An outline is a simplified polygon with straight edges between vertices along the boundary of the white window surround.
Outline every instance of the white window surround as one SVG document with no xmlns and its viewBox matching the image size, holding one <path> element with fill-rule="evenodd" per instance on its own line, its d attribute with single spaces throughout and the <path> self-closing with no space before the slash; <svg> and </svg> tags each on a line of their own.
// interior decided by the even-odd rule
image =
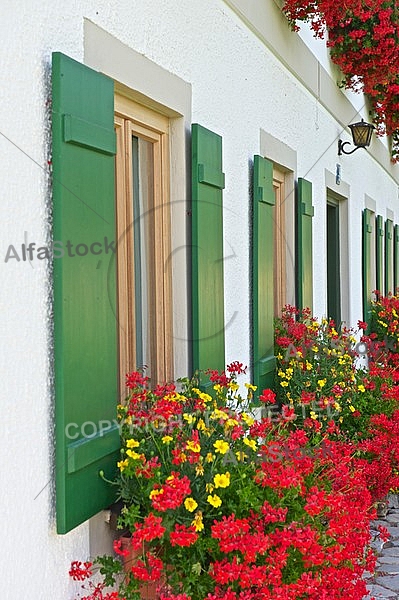
<svg viewBox="0 0 399 600">
<path fill-rule="evenodd" d="M 170 153 L 171 157 L 170 172 L 171 226 L 172 247 L 171 256 L 173 277 L 173 322 L 174 366 L 175 378 L 187 376 L 189 368 L 189 348 L 188 273 L 187 268 L 189 257 L 187 241 L 187 232 L 189 225 L 187 218 L 187 200 L 190 182 L 187 167 L 189 161 L 186 139 L 191 127 L 191 110 L 192 94 L 191 85 L 175 75 L 167 71 L 143 55 L 130 48 L 89 20 L 84 19 L 84 61 L 86 65 L 114 79 L 116 92 L 170 117 Z"/>
<path fill-rule="evenodd" d="M 364 203 L 364 208 L 366 208 L 373 212 L 374 213 L 376 213 L 376 201 L 372 198 L 369 195 L 365 194 Z"/>
<path fill-rule="evenodd" d="M 281 10 L 281 0 L 224 0 L 225 4 L 238 16 L 249 29 L 274 55 L 284 66 L 314 97 L 330 114 L 341 127 L 337 132 L 337 139 L 344 131 L 351 135 L 347 125 L 362 116 L 345 95 L 337 86 L 336 82 L 323 67 L 301 38 L 290 31 L 287 20 Z M 399 184 L 399 165 L 392 164 L 386 147 L 379 138 L 374 136 L 373 142 L 367 151 L 394 180 Z"/>
</svg>

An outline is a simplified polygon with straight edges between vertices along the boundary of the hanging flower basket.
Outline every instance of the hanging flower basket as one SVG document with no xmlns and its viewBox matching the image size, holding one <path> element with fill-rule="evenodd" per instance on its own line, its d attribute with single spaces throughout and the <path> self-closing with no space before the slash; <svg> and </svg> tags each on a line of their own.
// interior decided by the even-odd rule
<svg viewBox="0 0 399 600">
<path fill-rule="evenodd" d="M 328 34 L 327 46 L 329 47 L 332 61 L 339 66 L 343 74 L 341 86 L 356 92 L 362 92 L 369 97 L 372 109 L 372 118 L 377 128 L 377 135 L 390 135 L 392 144 L 391 153 L 393 162 L 399 162 L 399 77 L 398 73 L 399 55 L 399 9 L 395 0 L 286 0 L 283 9 L 293 30 L 299 30 L 298 21 L 308 22 L 316 37 L 321 38 Z"/>
</svg>

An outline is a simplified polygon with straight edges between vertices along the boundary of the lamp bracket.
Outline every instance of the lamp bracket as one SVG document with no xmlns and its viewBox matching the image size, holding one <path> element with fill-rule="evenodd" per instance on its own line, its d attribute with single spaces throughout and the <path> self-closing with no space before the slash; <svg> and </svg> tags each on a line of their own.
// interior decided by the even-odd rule
<svg viewBox="0 0 399 600">
<path fill-rule="evenodd" d="M 350 145 L 350 142 L 346 141 L 347 142 L 342 142 L 342 140 L 340 138 L 338 141 L 338 155 L 341 156 L 342 154 L 346 154 L 348 155 L 353 153 L 361 147 L 363 146 L 356 146 L 353 150 L 349 151 L 346 151 L 343 146 Z"/>
</svg>

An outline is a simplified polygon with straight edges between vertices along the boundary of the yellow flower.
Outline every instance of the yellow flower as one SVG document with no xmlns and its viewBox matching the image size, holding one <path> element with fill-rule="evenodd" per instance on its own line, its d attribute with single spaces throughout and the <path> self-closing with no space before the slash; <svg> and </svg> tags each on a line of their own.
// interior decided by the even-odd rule
<svg viewBox="0 0 399 600">
<path fill-rule="evenodd" d="M 223 455 L 226 454 L 229 449 L 229 444 L 226 442 L 222 440 L 218 440 L 212 445 L 215 447 L 215 451 Z"/>
<path fill-rule="evenodd" d="M 208 495 L 207 500 L 207 502 L 211 504 L 213 507 L 217 508 L 222 504 L 222 500 L 221 499 L 218 495 L 214 494 L 212 497 L 212 495 Z"/>
<path fill-rule="evenodd" d="M 361 392 L 365 392 L 365 386 L 361 384 L 359 385 L 358 386 L 358 390 Z"/>
<path fill-rule="evenodd" d="M 184 504 L 185 508 L 190 512 L 192 512 L 198 507 L 198 503 L 191 497 L 189 497 L 185 499 Z"/>
<path fill-rule="evenodd" d="M 214 460 L 214 455 L 212 453 L 208 452 L 205 458 L 206 462 L 210 463 L 211 462 Z"/>
<path fill-rule="evenodd" d="M 149 498 L 150 496 L 150 500 L 151 499 L 159 495 L 164 493 L 164 490 L 162 489 L 153 489 L 150 493 Z"/>
<path fill-rule="evenodd" d="M 213 389 L 217 392 L 221 392 L 223 388 L 222 387 L 220 384 L 215 384 L 213 387 Z"/>
<path fill-rule="evenodd" d="M 355 412 L 356 409 L 353 407 L 354 406 L 350 404 L 349 407 L 349 409 L 352 413 Z"/>
<path fill-rule="evenodd" d="M 241 415 L 243 421 L 249 426 L 251 426 L 254 422 L 254 418 L 247 414 L 248 413 L 242 412 Z"/>
<path fill-rule="evenodd" d="M 285 372 L 280 369 L 278 372 L 278 376 L 284 378 L 285 378 Z"/>
<path fill-rule="evenodd" d="M 201 449 L 201 447 L 199 443 L 195 441 L 190 440 L 186 442 L 186 449 L 196 453 L 199 453 Z"/>
<path fill-rule="evenodd" d="M 121 461 L 120 460 L 117 464 L 118 469 L 119 468 L 121 472 L 128 466 L 129 462 L 126 458 L 125 460 Z"/>
<path fill-rule="evenodd" d="M 318 418 L 316 412 L 312 411 L 310 411 L 310 418 L 314 420 L 318 420 L 316 419 Z"/>
<path fill-rule="evenodd" d="M 206 492 L 211 493 L 213 492 L 214 488 L 213 484 L 209 483 L 207 483 L 206 486 Z"/>
<path fill-rule="evenodd" d="M 226 421 L 225 426 L 227 429 L 231 427 L 236 427 L 234 426 L 238 425 L 238 421 L 234 419 L 230 418 Z"/>
<path fill-rule="evenodd" d="M 204 474 L 204 468 L 202 464 L 197 464 L 196 469 L 196 475 L 199 476 L 203 476 Z"/>
<path fill-rule="evenodd" d="M 203 419 L 199 419 L 197 423 L 197 430 L 203 431 L 207 431 L 207 428 Z"/>
<path fill-rule="evenodd" d="M 168 435 L 162 437 L 162 442 L 165 444 L 169 444 L 172 440 L 173 442 L 173 437 L 172 437 Z"/>
<path fill-rule="evenodd" d="M 212 397 L 204 392 L 202 392 L 197 388 L 193 388 L 193 390 L 198 396 L 201 400 L 206 403 L 212 400 Z"/>
<path fill-rule="evenodd" d="M 221 410 L 220 409 L 216 409 L 211 413 L 210 418 L 210 419 L 215 420 L 217 419 L 226 420 L 229 418 L 227 414 Z"/>
<path fill-rule="evenodd" d="M 186 413 L 183 414 L 183 419 L 187 421 L 188 424 L 191 424 L 195 422 L 196 418 L 196 417 L 190 414 Z"/>
<path fill-rule="evenodd" d="M 127 448 L 134 448 L 139 446 L 141 444 L 138 441 L 132 438 L 128 440 L 127 440 L 126 444 Z"/>
<path fill-rule="evenodd" d="M 334 406 L 335 409 L 339 412 L 341 412 L 342 409 L 340 404 L 337 402 L 335 402 L 333 406 Z"/>
<path fill-rule="evenodd" d="M 257 445 L 255 440 L 253 439 L 244 438 L 243 440 L 244 444 L 245 444 L 249 447 L 254 451 L 256 451 Z"/>
<path fill-rule="evenodd" d="M 314 369 L 313 368 L 312 364 L 308 361 L 306 361 L 306 370 L 310 371 L 310 370 Z"/>
<path fill-rule="evenodd" d="M 311 348 L 314 353 L 317 353 L 318 351 L 319 350 L 317 345 L 313 345 Z"/>
<path fill-rule="evenodd" d="M 237 391 L 239 389 L 239 385 L 235 382 L 230 381 L 228 385 L 229 389 L 231 389 L 233 391 Z"/>
<path fill-rule="evenodd" d="M 280 384 L 282 387 L 287 387 L 289 384 L 289 382 L 287 381 L 281 381 Z"/>
<path fill-rule="evenodd" d="M 216 474 L 214 477 L 214 483 L 216 488 L 225 488 L 229 486 L 230 484 L 230 474 L 231 473 L 227 472 L 224 474 Z"/>
<path fill-rule="evenodd" d="M 196 532 L 202 531 L 204 528 L 202 517 L 202 511 L 197 511 L 197 512 L 195 515 L 194 519 L 191 523 L 192 526 L 194 526 Z"/>
<path fill-rule="evenodd" d="M 249 390 L 252 391 L 256 391 L 257 388 L 258 387 L 254 385 L 249 383 L 245 383 L 245 387 Z"/>
<path fill-rule="evenodd" d="M 130 449 L 126 451 L 126 455 L 135 460 L 139 459 L 144 455 L 138 453 Z"/>
<path fill-rule="evenodd" d="M 318 386 L 321 388 L 323 388 L 325 385 L 327 381 L 326 379 L 321 379 L 317 381 Z"/>
<path fill-rule="evenodd" d="M 239 451 L 236 452 L 237 460 L 240 462 L 242 462 L 249 456 L 244 453 L 245 452 Z"/>
</svg>

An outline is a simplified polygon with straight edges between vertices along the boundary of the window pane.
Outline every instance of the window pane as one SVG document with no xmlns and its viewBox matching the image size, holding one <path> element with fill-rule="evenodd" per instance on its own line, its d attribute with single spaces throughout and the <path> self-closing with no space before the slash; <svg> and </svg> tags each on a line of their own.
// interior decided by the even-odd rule
<svg viewBox="0 0 399 600">
<path fill-rule="evenodd" d="M 153 143 L 138 137 L 132 136 L 132 161 L 133 183 L 132 194 L 134 222 L 133 232 L 134 236 L 134 283 L 136 336 L 136 361 L 137 367 L 146 367 L 146 374 L 150 376 L 154 358 L 151 346 L 151 317 L 154 313 L 151 307 L 154 295 L 153 270 L 149 266 L 154 264 L 154 233 L 151 229 L 150 224 L 153 219 L 154 205 L 154 168 Z"/>
</svg>

